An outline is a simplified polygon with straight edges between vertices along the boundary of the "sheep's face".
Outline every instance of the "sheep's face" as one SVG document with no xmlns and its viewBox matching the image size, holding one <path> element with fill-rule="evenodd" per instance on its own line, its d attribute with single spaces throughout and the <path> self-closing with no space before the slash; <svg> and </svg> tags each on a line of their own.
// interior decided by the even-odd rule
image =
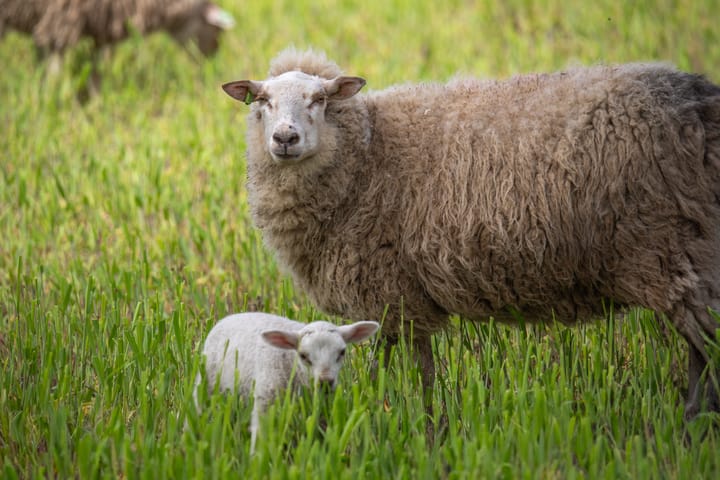
<svg viewBox="0 0 720 480">
<path fill-rule="evenodd" d="M 313 156 L 326 146 L 323 142 L 327 139 L 325 114 L 328 103 L 349 98 L 356 94 L 366 82 L 362 78 L 340 76 L 330 80 L 296 71 L 290 71 L 264 81 L 252 81 L 246 80 L 228 83 L 223 86 L 224 90 L 234 98 L 253 105 L 251 120 L 261 123 L 264 148 L 271 158 L 279 164 L 295 164 Z"/>
<path fill-rule="evenodd" d="M 184 9 L 177 13 L 169 12 L 171 20 L 168 30 L 176 41 L 184 45 L 192 42 L 201 53 L 207 56 L 213 55 L 218 49 L 220 36 L 223 31 L 231 29 L 235 23 L 233 17 L 227 12 L 210 2 L 199 2 L 195 8 L 190 10 Z"/>
<path fill-rule="evenodd" d="M 304 378 L 311 379 L 315 385 L 324 386 L 332 390 L 336 385 L 337 379 L 345 354 L 347 344 L 360 342 L 372 336 L 380 326 L 375 322 L 357 322 L 351 325 L 339 327 L 327 322 L 318 321 L 309 324 L 297 332 L 275 331 L 264 332 L 262 335 L 266 342 L 279 348 L 293 349 L 297 351 L 300 366 L 305 372 Z"/>
</svg>

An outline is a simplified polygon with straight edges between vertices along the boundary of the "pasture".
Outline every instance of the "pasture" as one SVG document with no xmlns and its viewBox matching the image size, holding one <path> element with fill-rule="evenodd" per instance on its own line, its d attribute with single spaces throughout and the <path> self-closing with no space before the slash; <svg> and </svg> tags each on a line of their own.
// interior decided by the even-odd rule
<svg viewBox="0 0 720 480">
<path fill-rule="evenodd" d="M 279 268 L 249 217 L 245 187 L 245 106 L 229 98 L 219 86 L 229 80 L 265 77 L 270 58 L 289 45 L 322 49 L 350 75 L 364 76 L 372 90 L 407 81 L 445 81 L 460 73 L 492 79 L 577 65 L 634 61 L 667 61 L 720 82 L 720 37 L 717 1 L 641 0 L 631 2 L 477 1 L 340 0 L 233 2 L 219 2 L 236 17 L 237 26 L 225 35 L 217 57 L 203 61 L 181 50 L 165 35 L 128 39 L 99 63 L 103 78 L 100 94 L 81 104 L 75 94 L 88 80 L 88 43 L 69 51 L 59 75 L 48 78 L 29 38 L 10 32 L 0 44 L 0 478 L 694 478 L 715 478 L 720 470 L 718 415 L 704 414 L 688 425 L 683 419 L 687 361 L 684 342 L 666 321 L 647 310 L 616 311 L 610 303 L 598 322 L 573 329 L 554 323 L 514 328 L 490 322 L 475 325 L 454 317 L 451 328 L 433 340 L 439 374 L 433 397 L 435 432 L 427 437 L 419 374 L 408 345 L 401 342 L 387 367 L 371 374 L 373 363 L 384 355 L 381 342 L 351 348 L 338 388 L 329 399 L 312 394 L 279 397 L 263 420 L 255 456 L 249 456 L 251 405 L 220 394 L 207 396 L 202 414 L 192 408 L 193 381 L 202 364 L 200 345 L 213 323 L 229 313 L 255 309 L 301 320 L 350 321 L 324 315 L 311 304 Z"/>
</svg>

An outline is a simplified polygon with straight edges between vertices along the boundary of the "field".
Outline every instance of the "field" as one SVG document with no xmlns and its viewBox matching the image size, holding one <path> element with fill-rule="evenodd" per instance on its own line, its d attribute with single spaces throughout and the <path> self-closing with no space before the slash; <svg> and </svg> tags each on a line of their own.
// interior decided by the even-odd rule
<svg viewBox="0 0 720 480">
<path fill-rule="evenodd" d="M 455 317 L 447 332 L 434 338 L 439 373 L 433 400 L 437 430 L 428 437 L 418 373 L 407 346 L 401 343 L 388 366 L 370 375 L 374 361 L 384 353 L 381 343 L 374 342 L 352 349 L 337 392 L 328 399 L 312 393 L 278 399 L 264 419 L 255 457 L 249 456 L 249 405 L 231 396 L 209 395 L 200 414 L 192 408 L 192 383 L 202 364 L 199 346 L 213 323 L 227 313 L 255 309 L 307 320 L 345 321 L 318 312 L 279 268 L 249 219 L 245 186 L 245 106 L 226 97 L 219 84 L 242 78 L 264 78 L 270 58 L 287 45 L 322 48 L 350 74 L 365 77 L 371 90 L 406 81 L 444 81 L 459 73 L 498 79 L 525 72 L 557 70 L 572 65 L 648 60 L 667 61 L 720 82 L 720 36 L 717 0 L 656 0 L 579 2 L 510 0 L 500 2 L 377 0 L 348 0 L 223 2 L 239 23 L 226 37 L 216 58 L 200 62 L 163 35 L 127 40 L 99 63 L 103 78 L 100 94 L 81 104 L 75 95 L 87 80 L 88 43 L 71 50 L 59 75 L 47 78 L 29 38 L 11 32 L 0 43 L 0 388 L 0 478 L 612 478 L 717 478 L 720 467 L 717 416 L 706 414 L 687 425 L 682 419 L 686 381 L 684 343 L 665 320 L 646 310 L 615 311 L 608 303 L 606 318 L 573 330 L 554 323 L 517 329 L 493 323 L 472 324 Z"/>
</svg>

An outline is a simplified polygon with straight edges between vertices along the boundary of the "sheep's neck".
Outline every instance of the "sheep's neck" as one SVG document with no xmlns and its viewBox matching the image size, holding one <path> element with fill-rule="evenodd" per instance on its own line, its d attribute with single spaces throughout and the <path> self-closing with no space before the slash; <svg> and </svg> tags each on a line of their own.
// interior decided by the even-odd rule
<svg viewBox="0 0 720 480">
<path fill-rule="evenodd" d="M 329 257 L 335 258 L 348 248 L 348 238 L 357 238 L 357 233 L 351 234 L 361 194 L 373 172 L 367 157 L 372 141 L 371 119 L 364 100 L 356 98 L 335 106 L 329 105 L 327 113 L 328 125 L 335 126 L 324 133 L 333 136 L 324 152 L 296 165 L 281 167 L 271 160 L 266 152 L 261 152 L 257 132 L 249 132 L 250 142 L 248 148 L 248 198 L 256 226 L 262 231 L 266 245 L 275 251 L 280 264 L 290 271 L 299 287 L 317 297 L 316 289 L 325 290 L 322 285 L 328 274 L 323 268 L 334 263 Z"/>
<path fill-rule="evenodd" d="M 278 167 L 267 160 L 263 167 L 255 168 L 249 165 L 249 200 L 255 225 L 262 230 L 266 244 L 276 251 L 280 261 L 304 282 L 310 280 L 317 257 L 327 250 L 329 238 L 337 235 L 337 226 L 343 222 L 345 207 L 357 194 L 353 185 L 351 169 L 355 162 L 345 156 L 343 166 L 334 165 L 315 175 L 304 175 L 301 168 L 289 167 Z"/>
</svg>

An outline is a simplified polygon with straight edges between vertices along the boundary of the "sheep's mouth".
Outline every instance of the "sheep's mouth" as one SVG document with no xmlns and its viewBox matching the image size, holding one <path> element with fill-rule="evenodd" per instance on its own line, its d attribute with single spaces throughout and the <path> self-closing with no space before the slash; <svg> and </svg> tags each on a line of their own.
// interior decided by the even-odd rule
<svg viewBox="0 0 720 480">
<path fill-rule="evenodd" d="M 282 160 L 291 160 L 299 158 L 301 156 L 298 154 L 294 154 L 284 153 L 282 154 L 275 154 L 275 158 Z"/>
<path fill-rule="evenodd" d="M 275 161 L 279 163 L 294 163 L 301 160 L 301 154 L 291 153 L 285 151 L 280 152 L 272 152 L 272 156 Z"/>
</svg>

